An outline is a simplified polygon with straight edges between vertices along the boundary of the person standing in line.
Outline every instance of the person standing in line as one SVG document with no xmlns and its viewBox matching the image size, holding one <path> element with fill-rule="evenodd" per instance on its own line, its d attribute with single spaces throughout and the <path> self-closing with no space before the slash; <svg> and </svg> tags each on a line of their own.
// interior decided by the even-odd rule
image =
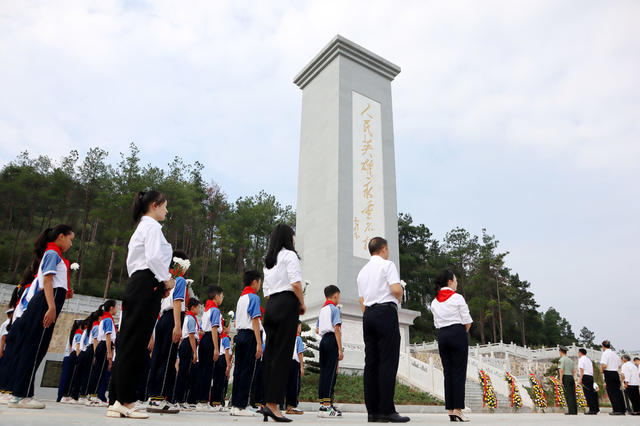
<svg viewBox="0 0 640 426">
<path fill-rule="evenodd" d="M 229 378 L 232 361 L 232 355 L 231 342 L 228 334 L 229 332 L 229 324 L 224 323 L 222 332 L 220 335 L 220 356 L 214 367 L 213 377 L 213 381 L 211 389 L 211 406 L 213 411 L 224 412 L 228 410 L 224 406 L 224 393 L 225 385 Z"/>
<path fill-rule="evenodd" d="M 619 356 L 611 348 L 611 344 L 609 340 L 604 340 L 602 343 L 602 349 L 603 351 L 600 364 L 602 369 L 607 393 L 612 406 L 612 412 L 608 413 L 611 415 L 625 415 L 625 407 L 624 398 L 621 389 L 620 377 L 618 371 L 621 362 Z"/>
<path fill-rule="evenodd" d="M 436 297 L 431 304 L 431 309 L 434 319 L 434 324 L 437 329 L 438 346 L 443 368 L 444 378 L 445 405 L 451 421 L 469 422 L 462 412 L 465 407 L 465 387 L 468 357 L 469 339 L 468 333 L 472 323 L 472 319 L 464 297 L 456 292 L 458 284 L 456 275 L 450 270 L 445 270 L 436 277 L 435 284 Z"/>
<path fill-rule="evenodd" d="M 76 372 L 73 379 L 71 387 L 71 397 L 75 403 L 84 404 L 88 403 L 87 393 L 88 383 L 92 373 L 94 354 L 98 344 L 99 327 L 101 314 L 101 310 L 96 310 L 89 315 L 86 320 L 87 327 L 82 334 L 81 341 L 80 353 L 78 357 Z"/>
<path fill-rule="evenodd" d="M 622 379 L 625 390 L 631 405 L 631 415 L 640 415 L 640 378 L 637 366 L 631 361 L 630 355 L 625 354 L 621 357 L 624 363 L 622 366 Z"/>
<path fill-rule="evenodd" d="M 575 385 L 574 374 L 575 376 L 574 362 L 567 355 L 567 349 L 562 346 L 559 349 L 560 358 L 559 363 L 559 373 L 560 381 L 563 387 L 568 410 L 567 415 L 577 415 L 577 404 L 575 390 Z"/>
<path fill-rule="evenodd" d="M 301 283 L 302 279 L 300 261 L 295 248 L 295 234 L 292 228 L 285 224 L 278 224 L 271 235 L 265 260 L 263 293 L 267 299 L 264 317 L 264 326 L 266 337 L 263 378 L 264 382 L 264 393 L 265 405 L 262 409 L 265 421 L 269 417 L 276 421 L 287 422 L 292 420 L 283 416 L 278 405 L 284 400 L 287 381 L 287 376 L 281 373 L 282 366 L 288 365 L 295 346 L 297 324 L 300 316 L 306 312 L 306 308 Z M 239 362 L 238 350 L 236 348 L 236 369 Z"/>
<path fill-rule="evenodd" d="M 196 317 L 200 312 L 200 303 L 198 299 L 194 298 L 190 298 L 188 302 L 186 314 L 182 330 L 182 339 L 179 349 L 179 364 L 175 388 L 175 399 L 180 408 L 186 410 L 190 410 L 195 409 L 195 404 L 191 405 L 187 401 L 189 394 L 196 391 L 195 381 L 196 377 L 197 350 L 200 328 Z"/>
<path fill-rule="evenodd" d="M 164 221 L 167 213 L 167 198 L 160 192 L 152 190 L 145 192 L 139 192 L 135 197 L 132 210 L 133 220 L 138 224 L 128 244 L 127 269 L 129 277 L 123 301 L 123 312 L 126 312 L 121 322 L 118 350 L 118 356 L 113 367 L 109 391 L 109 406 L 107 412 L 107 417 L 148 418 L 148 414 L 135 411 L 136 391 L 136 382 L 140 373 L 144 367 L 147 346 L 150 340 L 160 309 L 161 299 L 176 285 L 169 271 L 172 254 L 172 248 L 164 236 L 159 222 Z"/>
<path fill-rule="evenodd" d="M 236 322 L 235 351 L 236 365 L 234 371 L 234 380 L 232 390 L 230 415 L 250 417 L 257 415 L 252 411 L 247 409 L 251 387 L 255 372 L 256 361 L 262 356 L 262 343 L 260 333 L 260 319 L 261 315 L 260 298 L 257 294 L 260 288 L 262 276 L 258 271 L 250 270 L 244 273 L 243 278 L 244 288 L 236 306 Z"/>
<path fill-rule="evenodd" d="M 69 337 L 66 344 L 59 383 L 58 390 L 58 394 L 56 402 L 67 403 L 73 402 L 70 396 L 71 383 L 77 367 L 78 356 L 80 352 L 82 332 L 86 327 L 86 321 L 82 320 L 76 319 L 71 328 Z"/>
<path fill-rule="evenodd" d="M 589 409 L 590 410 L 584 413 L 587 415 L 597 415 L 599 411 L 599 407 L 598 394 L 594 387 L 594 380 L 593 376 L 594 370 L 592 361 L 588 358 L 586 349 L 582 348 L 579 351 L 578 367 L 579 371 L 579 383 L 582 387 Z"/>
<path fill-rule="evenodd" d="M 103 378 L 112 367 L 113 359 L 113 343 L 115 340 L 116 329 L 113 317 L 117 311 L 116 300 L 107 300 L 98 310 L 100 317 L 98 332 L 98 344 L 94 353 L 94 365 L 89 379 L 87 392 L 89 396 L 86 405 L 93 406 L 106 406 L 106 399 L 104 395 L 100 395 L 99 388 Z"/>
<path fill-rule="evenodd" d="M 174 263 L 174 268 L 170 271 L 175 278 L 175 286 L 161 302 L 160 316 L 156 323 L 154 330 L 154 348 L 152 354 L 149 377 L 149 399 L 147 411 L 153 413 L 175 414 L 179 413 L 179 406 L 173 403 L 174 397 L 174 386 L 176 379 L 176 362 L 179 345 L 182 334 L 182 324 L 185 314 L 185 306 L 188 301 L 187 286 L 184 275 L 187 271 L 186 267 L 177 262 L 188 261 L 188 256 L 182 250 L 175 250 L 171 257 L 179 261 Z"/>
<path fill-rule="evenodd" d="M 319 399 L 320 405 L 318 417 L 341 417 L 342 413 L 333 407 L 333 402 L 334 390 L 337 376 L 338 364 L 344 357 L 342 343 L 341 327 L 342 323 L 340 313 L 338 306 L 340 298 L 340 289 L 334 285 L 330 285 L 324 288 L 324 293 L 326 300 L 319 314 L 316 326 L 316 331 L 321 337 L 319 348 L 320 376 L 319 381 Z"/>
<path fill-rule="evenodd" d="M 398 311 L 404 292 L 396 266 L 389 259 L 389 250 L 387 241 L 381 237 L 373 237 L 368 244 L 368 249 L 372 259 L 362 268 L 357 277 L 358 294 L 363 316 L 363 333 L 365 348 L 364 385 L 364 393 L 369 422 L 408 422 L 411 418 L 397 414 L 394 402 L 395 389 L 400 349 L 400 335 L 398 317 Z"/>
<path fill-rule="evenodd" d="M 36 251 L 44 252 L 40 262 L 36 279 L 30 289 L 33 295 L 21 319 L 21 337 L 20 342 L 16 344 L 16 353 L 20 355 L 11 374 L 13 399 L 8 403 L 9 408 L 45 409 L 45 404 L 33 398 L 35 374 L 48 349 L 53 334 L 54 324 L 61 310 L 66 298 L 73 296 L 69 278 L 69 269 L 70 263 L 62 254 L 70 249 L 75 235 L 71 227 L 67 225 L 58 225 L 54 228 L 45 230 L 38 238 L 36 242 Z"/>
<path fill-rule="evenodd" d="M 304 344 L 300 335 L 302 325 L 299 320 L 295 345 L 293 355 L 290 363 L 285 406 L 286 404 L 286 414 L 291 415 L 301 415 L 305 413 L 301 410 L 297 410 L 298 403 L 298 399 L 301 383 L 301 378 L 304 374 Z"/>
<path fill-rule="evenodd" d="M 204 334 L 201 339 L 198 349 L 198 388 L 196 398 L 197 400 L 196 411 L 211 411 L 212 407 L 209 405 L 214 363 L 219 359 L 219 334 L 222 330 L 222 316 L 219 307 L 223 300 L 224 296 L 222 287 L 217 286 L 208 286 L 208 298 L 205 304 L 204 311 L 201 324 Z"/>
<path fill-rule="evenodd" d="M 4 321 L 0 327 L 0 364 L 2 360 L 6 343 L 6 337 L 9 331 L 8 328 L 11 322 L 12 316 L 15 309 L 11 308 L 5 312 L 8 318 Z"/>
</svg>

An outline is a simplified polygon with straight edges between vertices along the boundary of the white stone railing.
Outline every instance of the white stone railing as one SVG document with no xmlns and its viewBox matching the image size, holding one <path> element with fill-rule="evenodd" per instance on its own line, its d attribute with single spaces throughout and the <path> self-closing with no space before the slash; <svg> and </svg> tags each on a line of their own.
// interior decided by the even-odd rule
<svg viewBox="0 0 640 426">
<path fill-rule="evenodd" d="M 485 358 L 479 358 L 469 357 L 467 367 L 467 378 L 479 383 L 480 381 L 479 374 L 482 369 L 490 378 L 493 386 L 496 393 L 502 397 L 498 403 L 498 408 L 504 408 L 499 405 L 501 400 L 505 405 L 509 399 L 511 390 L 505 379 L 506 370 L 487 363 Z M 533 408 L 533 403 L 527 391 L 523 387 L 523 382 L 515 376 L 514 378 L 519 389 L 522 401 L 523 407 Z"/>
<path fill-rule="evenodd" d="M 470 346 L 470 356 L 477 357 L 481 355 L 488 355 L 492 358 L 497 354 L 502 354 L 514 356 L 527 359 L 531 361 L 542 360 L 550 360 L 559 357 L 558 351 L 559 347 L 531 349 L 527 347 L 519 346 L 513 343 L 509 344 L 501 343 L 490 343 L 490 344 Z M 410 350 L 414 352 L 429 351 L 437 351 L 438 347 L 436 341 L 433 342 L 410 345 Z M 598 350 L 587 349 L 587 356 L 594 361 L 599 362 L 602 352 Z M 567 346 L 569 357 L 578 357 L 578 350 L 582 347 L 575 345 Z"/>
<path fill-rule="evenodd" d="M 406 353 L 401 353 L 400 356 L 398 371 L 398 377 L 406 383 L 423 391 L 431 394 L 443 400 L 444 400 L 444 377 L 442 371 L 433 364 L 433 362 L 425 363 Z"/>
</svg>

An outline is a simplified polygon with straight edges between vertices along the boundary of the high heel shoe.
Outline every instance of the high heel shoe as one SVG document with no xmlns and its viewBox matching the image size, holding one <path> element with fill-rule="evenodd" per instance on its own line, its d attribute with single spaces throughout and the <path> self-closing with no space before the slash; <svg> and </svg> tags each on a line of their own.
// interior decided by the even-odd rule
<svg viewBox="0 0 640 426">
<path fill-rule="evenodd" d="M 283 416 L 279 417 L 274 414 L 269 407 L 265 405 L 262 409 L 262 412 L 264 416 L 263 421 L 266 422 L 268 421 L 268 417 L 271 417 L 274 421 L 279 422 L 290 422 L 293 420 Z"/>
<path fill-rule="evenodd" d="M 451 422 L 456 422 L 457 420 L 456 416 L 451 414 L 449 416 Z"/>
<path fill-rule="evenodd" d="M 452 421 L 465 422 L 470 422 L 470 419 L 466 418 L 462 412 L 461 411 L 458 413 L 454 413 L 451 417 L 455 418 L 455 420 L 452 419 Z"/>
</svg>

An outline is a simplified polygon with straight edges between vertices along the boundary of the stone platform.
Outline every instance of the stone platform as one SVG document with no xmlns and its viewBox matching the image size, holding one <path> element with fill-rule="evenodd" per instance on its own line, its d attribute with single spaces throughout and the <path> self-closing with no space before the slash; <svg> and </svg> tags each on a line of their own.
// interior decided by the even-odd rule
<svg viewBox="0 0 640 426">
<path fill-rule="evenodd" d="M 165 425 L 180 424 L 191 425 L 230 424 L 244 423 L 249 424 L 262 424 L 262 417 L 242 418 L 232 417 L 227 413 L 211 413 L 185 412 L 175 415 L 164 415 L 152 414 L 149 420 L 112 419 L 105 417 L 106 408 L 67 405 L 46 401 L 48 407 L 43 410 L 21 410 L 0 406 L 0 424 L 13 425 L 89 425 L 112 424 Z M 610 416 L 605 413 L 595 416 L 567 416 L 560 414 L 536 414 L 532 413 L 510 414 L 505 413 L 489 414 L 473 414 L 469 415 L 474 425 L 568 425 L 572 424 L 589 425 L 617 425 L 638 424 L 639 418 L 632 416 Z M 343 418 L 325 419 L 318 418 L 315 412 L 309 411 L 301 416 L 295 416 L 294 421 L 298 424 L 360 424 L 366 422 L 366 415 L 362 413 L 345 412 Z M 439 407 L 431 407 L 430 413 L 410 413 L 399 406 L 398 409 L 412 418 L 411 423 L 432 424 L 451 424 L 444 411 L 435 412 L 431 409 L 444 410 Z"/>
</svg>

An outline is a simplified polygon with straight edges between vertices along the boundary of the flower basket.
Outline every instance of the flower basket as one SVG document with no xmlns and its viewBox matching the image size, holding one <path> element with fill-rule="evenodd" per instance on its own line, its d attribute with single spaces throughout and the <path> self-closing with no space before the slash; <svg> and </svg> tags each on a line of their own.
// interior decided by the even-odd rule
<svg viewBox="0 0 640 426">
<path fill-rule="evenodd" d="M 533 395 L 533 401 L 536 407 L 542 410 L 548 408 L 546 397 L 544 390 L 540 382 L 533 372 L 529 377 L 530 384 L 532 385 Z"/>
<path fill-rule="evenodd" d="M 554 387 L 555 401 L 556 406 L 561 408 L 566 407 L 566 401 L 563 388 L 558 378 L 552 375 L 549 379 L 552 383 Z"/>
<path fill-rule="evenodd" d="M 509 400 L 511 408 L 517 410 L 523 406 L 521 394 L 515 379 L 509 372 L 505 372 L 505 381 L 508 383 L 510 390 Z"/>
<path fill-rule="evenodd" d="M 479 375 L 480 381 L 482 385 L 483 389 L 483 407 L 487 407 L 492 410 L 497 408 L 497 397 L 490 378 L 484 371 L 485 370 L 480 370 Z"/>
</svg>

